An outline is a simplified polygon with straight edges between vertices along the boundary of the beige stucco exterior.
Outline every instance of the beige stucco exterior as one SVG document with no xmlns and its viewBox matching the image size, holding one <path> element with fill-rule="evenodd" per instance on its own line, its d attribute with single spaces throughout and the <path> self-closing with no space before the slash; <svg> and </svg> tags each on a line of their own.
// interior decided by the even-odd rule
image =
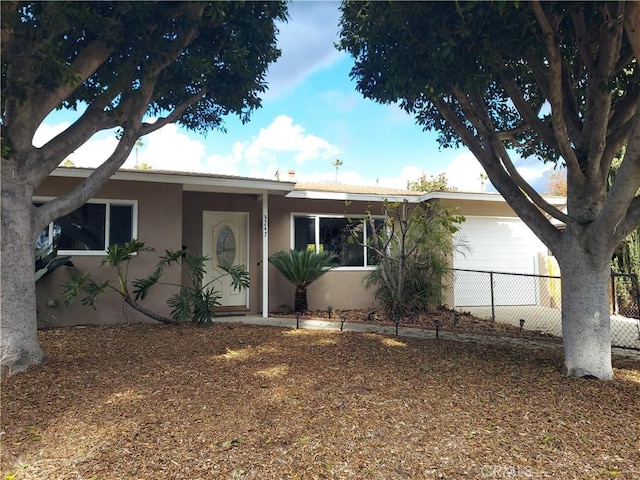
<svg viewBox="0 0 640 480">
<path fill-rule="evenodd" d="M 386 196 L 365 191 L 360 195 L 343 196 L 330 194 L 323 198 L 323 193 L 302 194 L 292 183 L 188 174 L 130 172 L 116 175 L 95 195 L 96 199 L 137 201 L 137 238 L 156 249 L 151 253 L 142 253 L 131 261 L 129 279 L 144 277 L 154 270 L 159 256 L 166 250 L 176 250 L 185 247 L 197 254 L 210 254 L 203 251 L 203 216 L 205 212 L 243 212 L 248 216 L 248 269 L 251 283 L 245 312 L 266 315 L 265 306 L 272 312 L 283 306 L 293 307 L 294 288 L 266 259 L 275 252 L 292 248 L 292 214 L 312 214 L 357 217 L 366 213 L 381 214 L 381 202 Z M 124 305 L 117 293 L 104 296 L 97 310 L 81 305 L 79 301 L 70 306 L 64 306 L 61 284 L 73 274 L 91 273 L 98 282 L 109 277 L 115 279 L 108 270 L 99 268 L 103 255 L 73 255 L 73 268 L 63 267 L 37 283 L 39 322 L 40 327 L 86 324 L 103 324 L 151 321 Z M 325 309 L 329 305 L 336 309 L 376 307 L 372 292 L 364 288 L 363 281 L 369 268 L 340 268 L 327 273 L 308 288 L 309 309 Z M 463 215 L 479 215 L 505 217 L 516 217 L 512 209 L 500 198 L 473 195 L 471 199 L 465 199 L 463 194 L 440 199 L 443 205 Z M 59 169 L 58 175 L 49 177 L 37 192 L 36 198 L 53 197 L 70 190 L 89 174 L 79 169 Z M 145 306 L 168 317 L 170 310 L 165 301 L 179 287 L 157 285 L 143 302 Z M 185 281 L 179 268 L 171 268 L 163 278 L 164 282 L 178 285 Z M 546 272 L 547 256 L 540 258 L 540 272 Z M 414 191 L 406 197 L 415 203 L 418 197 Z M 268 284 L 264 283 L 264 272 L 268 272 Z M 333 190 L 346 190 L 345 185 Z M 268 221 L 265 226 L 265 211 Z"/>
</svg>

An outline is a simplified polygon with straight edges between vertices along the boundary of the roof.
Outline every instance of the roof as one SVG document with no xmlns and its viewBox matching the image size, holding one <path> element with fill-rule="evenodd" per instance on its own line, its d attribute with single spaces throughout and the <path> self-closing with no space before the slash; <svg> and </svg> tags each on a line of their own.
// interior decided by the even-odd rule
<svg viewBox="0 0 640 480">
<path fill-rule="evenodd" d="M 114 180 L 181 184 L 184 191 L 232 193 L 246 193 L 259 194 L 264 193 L 285 195 L 294 189 L 295 182 L 291 182 L 235 176 L 202 173 L 159 170 L 142 170 L 120 169 L 110 178 Z M 49 175 L 61 177 L 86 178 L 95 170 L 91 168 L 65 167 L 58 167 Z"/>
<path fill-rule="evenodd" d="M 424 192 L 400 189 L 385 188 L 377 186 L 362 186 L 342 184 L 337 182 L 323 183 L 286 181 L 204 173 L 157 170 L 138 170 L 120 169 L 111 178 L 115 180 L 181 184 L 184 191 L 232 193 L 242 193 L 284 195 L 290 198 L 301 198 L 331 200 L 367 201 L 372 202 L 386 200 L 394 202 L 406 200 L 412 204 L 435 199 L 468 200 L 475 201 L 506 202 L 499 193 L 481 192 L 443 191 Z M 91 168 L 65 167 L 57 167 L 50 176 L 78 178 L 86 178 L 95 170 Z M 566 205 L 566 197 L 544 197 L 551 204 L 557 206 Z"/>
</svg>

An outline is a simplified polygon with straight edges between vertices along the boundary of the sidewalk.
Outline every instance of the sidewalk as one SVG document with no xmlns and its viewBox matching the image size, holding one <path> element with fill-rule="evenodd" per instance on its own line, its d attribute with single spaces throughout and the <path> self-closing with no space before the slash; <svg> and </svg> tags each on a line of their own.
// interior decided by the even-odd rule
<svg viewBox="0 0 640 480">
<path fill-rule="evenodd" d="M 458 341 L 485 344 L 499 344 L 515 346 L 524 346 L 532 348 L 543 348 L 562 349 L 562 344 L 547 341 L 503 336 L 481 335 L 477 334 L 446 332 L 440 331 L 439 339 L 447 341 Z M 251 325 L 286 327 L 296 329 L 296 318 L 263 317 L 256 315 L 248 315 L 246 316 L 236 316 L 216 317 L 213 322 L 224 323 L 237 323 Z M 397 335 L 395 326 L 386 326 L 353 322 L 344 322 L 342 330 L 350 332 L 371 333 L 393 336 Z M 300 318 L 299 323 L 299 329 L 341 331 L 341 323 L 337 321 L 305 319 Z M 436 334 L 435 330 L 411 327 L 407 327 L 400 325 L 398 329 L 398 336 L 423 339 L 436 339 Z M 640 351 L 613 347 L 612 354 L 632 358 L 640 361 Z"/>
</svg>

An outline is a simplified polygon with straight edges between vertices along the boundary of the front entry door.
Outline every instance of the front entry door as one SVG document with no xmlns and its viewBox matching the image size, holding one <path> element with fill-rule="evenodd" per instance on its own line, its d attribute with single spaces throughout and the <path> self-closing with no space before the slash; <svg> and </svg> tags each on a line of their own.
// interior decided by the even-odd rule
<svg viewBox="0 0 640 480">
<path fill-rule="evenodd" d="M 219 303 L 224 307 L 248 307 L 248 290 L 235 290 L 231 285 L 230 276 L 219 267 L 225 263 L 235 265 L 242 264 L 248 272 L 248 213 L 224 212 L 204 212 L 203 219 L 203 254 L 210 259 L 206 263 L 205 283 L 213 281 L 212 286 L 220 295 Z"/>
</svg>

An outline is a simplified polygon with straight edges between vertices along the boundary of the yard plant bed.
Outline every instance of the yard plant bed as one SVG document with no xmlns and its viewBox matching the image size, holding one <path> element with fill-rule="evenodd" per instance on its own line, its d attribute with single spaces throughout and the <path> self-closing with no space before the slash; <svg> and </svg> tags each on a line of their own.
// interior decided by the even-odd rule
<svg viewBox="0 0 640 480">
<path fill-rule="evenodd" d="M 210 327 L 141 325 L 55 329 L 38 333 L 49 362 L 3 380 L 1 396 L 1 479 L 95 479 L 432 479 L 561 478 L 565 479 L 640 478 L 640 361 L 625 357 L 614 357 L 615 380 L 604 382 L 567 378 L 560 373 L 561 351 L 523 343 L 515 346 L 430 339 L 414 339 L 366 333 L 310 330 L 219 323 Z"/>
<path fill-rule="evenodd" d="M 443 332 L 466 333 L 482 335 L 501 336 L 541 340 L 542 339 L 560 343 L 561 339 L 540 331 L 521 329 L 510 325 L 476 317 L 467 312 L 461 312 L 444 308 L 400 319 L 399 327 L 421 328 L 436 331 L 434 321 L 439 320 L 438 330 Z M 300 315 L 300 319 L 311 319 L 340 322 L 343 317 L 346 323 L 357 323 L 384 326 L 395 326 L 395 321 L 387 316 L 381 310 L 369 309 L 345 309 L 343 310 L 332 310 L 331 316 L 327 310 L 316 310 L 304 312 Z M 295 314 L 272 312 L 269 316 L 283 318 L 295 318 Z"/>
</svg>

